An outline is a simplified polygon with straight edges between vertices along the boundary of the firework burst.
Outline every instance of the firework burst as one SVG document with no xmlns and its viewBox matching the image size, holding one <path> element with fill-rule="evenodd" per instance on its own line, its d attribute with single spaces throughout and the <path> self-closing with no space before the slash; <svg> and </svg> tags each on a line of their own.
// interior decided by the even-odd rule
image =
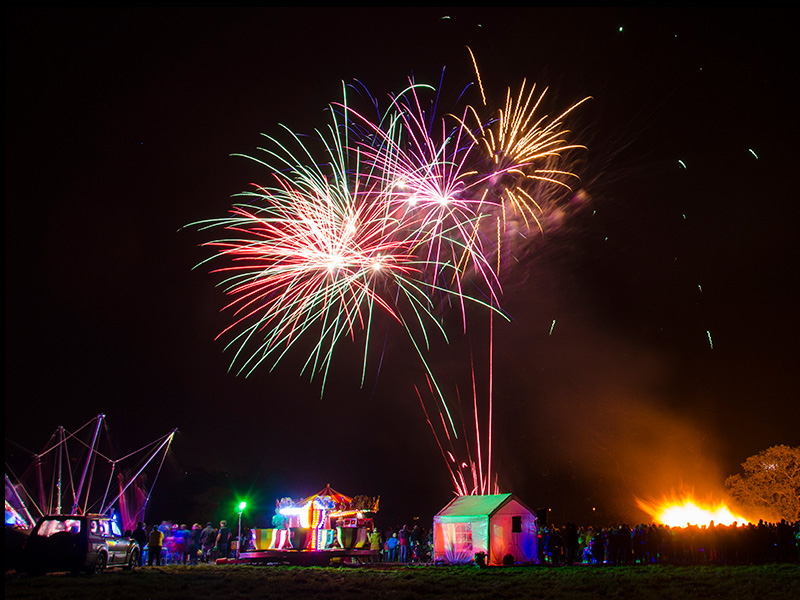
<svg viewBox="0 0 800 600">
<path fill-rule="evenodd" d="M 226 276 L 220 284 L 231 301 L 222 309 L 231 311 L 235 320 L 217 337 L 231 337 L 227 347 L 236 349 L 231 366 L 248 375 L 268 359 L 275 365 L 301 337 L 314 340 L 303 370 L 323 375 L 323 390 L 337 341 L 344 337 L 355 339 L 357 332 L 365 332 L 363 383 L 369 338 L 376 310 L 387 314 L 407 331 L 423 362 L 431 326 L 445 335 L 436 307 L 446 296 L 463 308 L 465 302 L 487 303 L 464 292 L 459 272 L 466 250 L 476 254 L 468 235 L 474 236 L 475 227 L 470 225 L 476 214 L 458 194 L 462 186 L 457 171 L 445 158 L 423 154 L 433 148 L 429 137 L 417 143 L 418 154 L 402 152 L 395 136 L 396 119 L 391 120 L 388 133 L 374 127 L 379 147 L 349 142 L 349 124 L 332 109 L 332 122 L 326 133 L 316 132 L 325 160 L 313 161 L 314 151 L 302 138 L 289 130 L 293 149 L 270 137 L 265 159 L 252 158 L 270 170 L 273 184 L 255 186 L 238 196 L 246 201 L 235 204 L 227 217 L 200 222 L 200 228 L 223 228 L 229 236 L 203 244 L 216 252 L 209 259 L 226 259 L 226 264 L 212 271 Z M 400 172 L 408 186 L 399 191 Z M 355 114 L 342 105 L 350 119 Z"/>
<path fill-rule="evenodd" d="M 308 138 L 290 131 L 287 145 L 270 136 L 262 158 L 248 157 L 268 169 L 270 183 L 243 192 L 226 217 L 195 223 L 202 229 L 225 230 L 225 236 L 203 244 L 215 253 L 206 260 L 224 263 L 211 271 L 223 276 L 221 285 L 229 299 L 224 309 L 233 315 L 231 324 L 219 334 L 234 351 L 231 367 L 248 376 L 267 360 L 274 367 L 301 339 L 310 349 L 302 371 L 321 375 L 323 392 L 337 344 L 344 338 L 363 339 L 362 385 L 366 374 L 371 333 L 377 316 L 383 314 L 405 331 L 427 372 L 425 393 L 434 395 L 436 413 L 427 410 L 422 390 L 416 390 L 427 416 L 438 413 L 438 419 L 428 419 L 459 493 L 485 493 L 498 487 L 491 480 L 491 348 L 489 374 L 489 426 L 482 438 L 474 379 L 472 409 L 475 419 L 473 438 L 464 426 L 458 427 L 427 359 L 432 329 L 445 338 L 445 307 L 457 307 L 465 332 L 468 302 L 502 316 L 500 274 L 502 242 L 511 221 L 544 232 L 542 216 L 550 197 L 543 186 L 567 187 L 577 176 L 559 165 L 565 153 L 583 147 L 568 143 L 564 121 L 583 101 L 553 119 L 538 114 L 546 91 L 537 96 L 523 83 L 517 96 L 508 91 L 504 108 L 486 118 L 472 105 L 438 118 L 436 89 L 410 81 L 406 90 L 390 99 L 388 109 L 372 120 L 349 106 L 346 92 L 341 103 L 330 105 L 331 120 L 326 129 Z M 455 442 L 461 433 L 463 443 L 474 438 L 474 449 L 466 446 L 467 460 L 459 462 Z M 431 91 L 436 96 L 429 106 L 421 97 Z"/>
</svg>

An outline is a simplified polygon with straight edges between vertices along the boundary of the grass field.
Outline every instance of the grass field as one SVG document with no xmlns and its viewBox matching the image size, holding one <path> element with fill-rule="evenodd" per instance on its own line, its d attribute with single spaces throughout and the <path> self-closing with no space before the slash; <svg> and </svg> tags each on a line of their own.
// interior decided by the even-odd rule
<svg viewBox="0 0 800 600">
<path fill-rule="evenodd" d="M 288 598 L 300 600 L 345 598 L 394 600 L 436 598 L 458 600 L 488 598 L 501 600 L 519 598 L 566 599 L 686 599 L 797 600 L 800 596 L 800 564 L 770 564 L 758 566 L 687 566 L 607 567 L 585 566 L 552 568 L 546 567 L 510 567 L 480 569 L 473 567 L 411 566 L 385 567 L 313 567 L 217 565 L 151 567 L 128 572 L 109 571 L 99 576 L 72 575 L 58 573 L 41 576 L 6 574 L 5 595 L 6 600 L 40 599 L 131 600 L 174 599 L 199 600 L 204 598 L 250 600 Z"/>
</svg>

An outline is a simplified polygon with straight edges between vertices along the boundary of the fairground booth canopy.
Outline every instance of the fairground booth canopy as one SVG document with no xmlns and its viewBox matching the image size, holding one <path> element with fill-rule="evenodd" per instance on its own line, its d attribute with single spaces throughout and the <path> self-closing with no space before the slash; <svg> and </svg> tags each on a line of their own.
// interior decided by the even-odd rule
<svg viewBox="0 0 800 600">
<path fill-rule="evenodd" d="M 514 564 L 537 562 L 537 526 L 535 513 L 512 494 L 504 494 L 456 497 L 434 517 L 434 561 L 459 564 L 472 562 L 479 551 L 486 555 L 486 563 L 490 565 L 502 565 L 506 556 L 512 556 Z M 511 560 L 506 558 L 505 565 Z"/>
</svg>

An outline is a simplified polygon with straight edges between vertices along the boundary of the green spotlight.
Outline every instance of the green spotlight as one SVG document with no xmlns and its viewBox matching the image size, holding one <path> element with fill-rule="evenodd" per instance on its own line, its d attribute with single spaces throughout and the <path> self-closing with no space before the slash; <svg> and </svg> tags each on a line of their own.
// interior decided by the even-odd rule
<svg viewBox="0 0 800 600">
<path fill-rule="evenodd" d="M 246 501 L 240 501 L 238 508 L 238 531 L 236 551 L 236 559 L 240 560 L 242 541 L 242 514 L 245 509 L 247 504 Z"/>
</svg>

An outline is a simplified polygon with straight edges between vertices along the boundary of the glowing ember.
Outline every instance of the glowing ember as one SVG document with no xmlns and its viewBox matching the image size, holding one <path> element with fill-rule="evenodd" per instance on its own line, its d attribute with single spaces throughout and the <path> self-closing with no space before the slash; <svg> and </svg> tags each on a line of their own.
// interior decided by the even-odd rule
<svg viewBox="0 0 800 600">
<path fill-rule="evenodd" d="M 731 525 L 735 522 L 739 524 L 750 523 L 750 519 L 734 513 L 722 502 L 702 502 L 692 498 L 684 498 L 679 500 L 671 499 L 665 499 L 660 502 L 647 503 L 637 499 L 639 506 L 659 523 L 673 527 L 684 527 L 688 525 L 702 526 L 708 525 L 713 521 L 715 525 Z"/>
</svg>

